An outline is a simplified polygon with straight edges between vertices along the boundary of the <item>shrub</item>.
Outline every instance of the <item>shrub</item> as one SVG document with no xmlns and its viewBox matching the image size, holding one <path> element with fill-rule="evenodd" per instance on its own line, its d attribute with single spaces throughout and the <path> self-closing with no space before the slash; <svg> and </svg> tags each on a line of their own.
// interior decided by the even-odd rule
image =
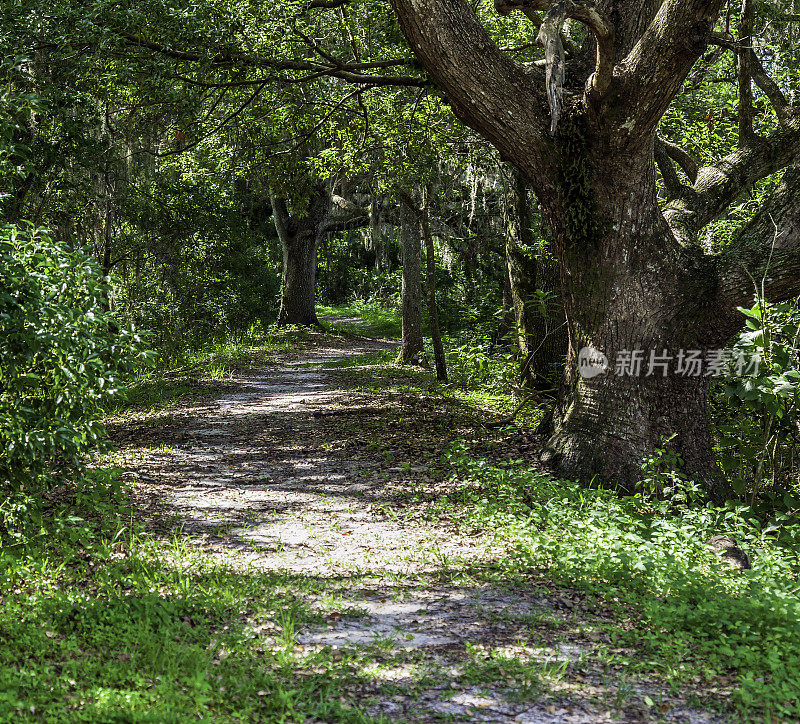
<svg viewBox="0 0 800 724">
<path fill-rule="evenodd" d="M 130 370 L 137 359 L 149 357 L 141 348 L 141 340 L 132 330 L 117 329 L 107 308 L 107 285 L 95 261 L 32 227 L 7 226 L 0 230 L 0 490 L 8 494 L 28 493 L 40 488 L 50 478 L 79 468 L 83 454 L 101 444 L 105 432 L 98 420 L 107 404 L 119 392 L 120 376 Z"/>
</svg>

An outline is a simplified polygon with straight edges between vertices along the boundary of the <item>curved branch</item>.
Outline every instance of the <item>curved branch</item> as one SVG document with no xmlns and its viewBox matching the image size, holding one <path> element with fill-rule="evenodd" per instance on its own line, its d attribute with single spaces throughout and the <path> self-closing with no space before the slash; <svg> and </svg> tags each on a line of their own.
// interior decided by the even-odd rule
<svg viewBox="0 0 800 724">
<path fill-rule="evenodd" d="M 719 299 L 729 312 L 752 301 L 754 293 L 763 293 L 768 300 L 778 302 L 800 295 L 800 158 L 786 171 L 780 184 L 763 206 L 761 210 L 730 244 L 718 259 L 719 280 Z"/>
<path fill-rule="evenodd" d="M 666 154 L 674 161 L 678 164 L 693 184 L 696 182 L 699 169 L 699 164 L 689 153 L 679 146 L 659 137 L 655 140 L 658 145 L 662 146 Z"/>
<path fill-rule="evenodd" d="M 752 145 L 737 149 L 714 165 L 704 167 L 699 170 L 696 181 L 690 191 L 680 199 L 672 203 L 665 211 L 665 218 L 676 237 L 681 243 L 691 244 L 695 235 L 706 225 L 715 219 L 744 192 L 749 189 L 758 181 L 790 165 L 800 154 L 800 122 L 792 121 L 787 128 L 781 129 L 767 139 L 762 139 Z"/>
<path fill-rule="evenodd" d="M 545 197 L 555 198 L 555 160 L 548 132 L 546 100 L 541 88 L 531 82 L 531 75 L 501 52 L 466 0 L 391 0 L 391 4 L 406 39 L 422 64 L 441 89 L 458 117 L 497 148 L 503 158 L 514 159 L 526 176 Z"/>
<path fill-rule="evenodd" d="M 667 194 L 667 200 L 673 200 L 679 198 L 683 195 L 684 191 L 688 189 L 681 183 L 670 157 L 663 142 L 657 139 L 654 148 L 654 158 L 662 177 Z"/>
</svg>

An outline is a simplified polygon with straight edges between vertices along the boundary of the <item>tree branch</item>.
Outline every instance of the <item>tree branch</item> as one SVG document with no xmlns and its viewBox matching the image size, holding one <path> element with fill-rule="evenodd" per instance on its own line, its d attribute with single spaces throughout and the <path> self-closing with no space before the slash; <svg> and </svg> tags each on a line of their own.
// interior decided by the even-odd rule
<svg viewBox="0 0 800 724">
<path fill-rule="evenodd" d="M 679 146 L 659 137 L 656 141 L 657 145 L 662 146 L 666 154 L 679 165 L 692 183 L 696 181 L 699 169 L 699 165 L 695 159 L 687 152 Z"/>
<path fill-rule="evenodd" d="M 692 244 L 695 236 L 703 227 L 723 213 L 742 193 L 751 188 L 757 181 L 777 172 L 791 164 L 800 154 L 800 122 L 793 120 L 786 128 L 780 129 L 767 139 L 761 139 L 753 145 L 737 149 L 717 163 L 700 169 L 695 182 L 689 193 L 669 205 L 664 215 L 675 236 L 682 244 Z"/>
<path fill-rule="evenodd" d="M 754 115 L 752 90 L 751 86 L 752 80 L 751 64 L 753 27 L 755 18 L 752 0 L 742 0 L 741 15 L 739 31 L 739 43 L 737 49 L 738 73 L 738 142 L 741 147 L 752 142 L 754 138 L 753 121 Z"/>
<path fill-rule="evenodd" d="M 323 8 L 324 9 L 335 9 L 349 4 L 351 0 L 312 0 L 307 7 L 307 9 Z"/>
<path fill-rule="evenodd" d="M 667 200 L 673 200 L 681 197 L 689 189 L 681 183 L 670 157 L 663 142 L 656 138 L 654 149 L 654 158 L 663 179 L 667 195 Z"/>
<path fill-rule="evenodd" d="M 504 16 L 515 10 L 519 10 L 540 27 L 536 42 L 544 48 L 546 56 L 546 78 L 547 96 L 551 111 L 551 135 L 555 130 L 560 116 L 564 77 L 564 49 L 562 39 L 562 29 L 567 17 L 583 23 L 591 30 L 596 42 L 596 63 L 594 72 L 587 81 L 586 88 L 587 99 L 596 105 L 609 88 L 613 75 L 614 47 L 614 27 L 597 8 L 594 0 L 558 0 L 554 2 L 547 0 L 495 0 L 495 7 L 498 13 Z M 543 18 L 539 15 L 539 11 L 546 11 Z"/>
<path fill-rule="evenodd" d="M 501 52 L 466 0 L 391 0 L 392 7 L 405 36 L 419 60 L 442 90 L 457 116 L 466 124 L 493 144 L 505 159 L 514 158 L 523 172 L 535 186 L 537 194 L 556 199 L 555 181 L 556 177 L 555 157 L 548 131 L 546 100 L 541 88 L 531 82 L 530 74 Z"/>
<path fill-rule="evenodd" d="M 322 233 L 331 233 L 364 227 L 369 225 L 370 221 L 370 214 L 369 209 L 359 207 L 353 203 L 342 197 L 337 195 L 332 195 L 332 205 L 340 209 L 340 213 L 336 214 L 329 214 L 321 228 Z"/>
<path fill-rule="evenodd" d="M 122 30 L 112 28 L 111 31 L 128 42 L 130 46 L 145 48 L 167 57 L 186 62 L 206 62 L 215 65 L 223 65 L 281 70 L 310 72 L 311 75 L 301 80 L 308 81 L 324 75 L 355 83 L 361 83 L 380 86 L 424 87 L 427 81 L 411 76 L 367 75 L 361 71 L 381 69 L 410 62 L 403 59 L 398 59 L 368 63 L 349 63 L 326 64 L 314 61 L 287 59 L 276 59 L 245 55 L 228 50 L 219 52 L 206 56 L 193 52 L 178 50 L 149 41 Z"/>
<path fill-rule="evenodd" d="M 781 182 L 763 206 L 761 210 L 730 244 L 719 258 L 719 296 L 724 308 L 730 312 L 741 306 L 748 305 L 756 293 L 763 293 L 769 301 L 779 302 L 800 295 L 800 157 L 785 173 Z M 741 326 L 740 316 L 737 325 Z"/>
<path fill-rule="evenodd" d="M 738 55 L 747 52 L 748 56 L 748 66 L 752 79 L 769 100 L 778 119 L 779 125 L 785 125 L 790 121 L 793 114 L 793 109 L 778 85 L 768 74 L 764 69 L 763 65 L 752 47 L 744 48 L 730 35 L 714 33 L 711 38 L 711 43 L 732 51 Z"/>
<path fill-rule="evenodd" d="M 705 50 L 711 30 L 725 0 L 664 0 L 650 25 L 614 72 L 620 79 L 620 90 L 609 96 L 604 111 L 630 139 L 645 141 L 656 126 L 682 85 L 693 65 Z"/>
</svg>

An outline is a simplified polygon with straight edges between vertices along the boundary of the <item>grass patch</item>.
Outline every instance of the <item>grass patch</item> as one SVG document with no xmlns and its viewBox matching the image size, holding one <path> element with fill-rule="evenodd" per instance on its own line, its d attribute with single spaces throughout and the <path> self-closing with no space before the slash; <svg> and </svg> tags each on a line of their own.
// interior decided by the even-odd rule
<svg viewBox="0 0 800 724">
<path fill-rule="evenodd" d="M 316 310 L 325 327 L 332 330 L 363 335 L 396 338 L 401 335 L 401 320 L 397 310 L 386 308 L 377 304 L 364 301 L 355 301 L 350 304 L 338 306 L 317 305 Z M 324 317 L 333 318 L 328 320 L 321 319 Z"/>
<path fill-rule="evenodd" d="M 184 349 L 161 357 L 154 369 L 142 369 L 126 388 L 125 397 L 112 412 L 119 412 L 130 408 L 164 409 L 205 395 L 223 392 L 232 378 L 248 370 L 276 364 L 282 355 L 303 348 L 311 348 L 324 344 L 336 330 L 325 332 L 316 329 L 291 325 L 280 327 L 274 325 L 264 330 L 253 326 L 243 337 L 232 340 L 212 340 L 200 347 Z"/>
<path fill-rule="evenodd" d="M 134 524 L 128 506 L 130 492 L 108 471 L 96 471 L 80 488 L 62 489 L 39 523 L 46 534 L 0 548 L 0 720 L 179 722 L 197 718 L 218 721 L 302 721 L 308 718 L 327 721 L 362 722 L 374 720 L 342 699 L 343 687 L 364 684 L 356 653 L 335 652 L 329 648 L 306 651 L 295 640 L 301 626 L 322 621 L 324 614 L 307 606 L 306 595 L 328 584 L 289 575 L 236 572 L 202 553 L 191 539 L 181 536 L 169 541 L 148 537 Z"/>
<path fill-rule="evenodd" d="M 451 452 L 450 461 L 458 470 L 459 489 L 437 501 L 432 510 L 436 513 L 490 531 L 511 553 L 499 564 L 510 582 L 528 580 L 533 573 L 598 597 L 619 622 L 608 630 L 611 642 L 636 652 L 623 662 L 628 676 L 643 672 L 663 679 L 677 689 L 728 698 L 744 720 L 800 718 L 800 563 L 795 531 L 766 527 L 742 506 L 715 507 L 692 498 L 693 486 L 685 481 L 673 480 L 672 500 L 664 501 L 641 495 L 620 498 L 614 491 L 590 489 L 529 471 L 520 461 L 497 466 L 473 458 L 461 447 Z M 718 562 L 704 542 L 717 533 L 733 534 L 750 554 L 754 569 L 740 573 Z M 600 646 L 594 654 L 603 657 Z"/>
</svg>

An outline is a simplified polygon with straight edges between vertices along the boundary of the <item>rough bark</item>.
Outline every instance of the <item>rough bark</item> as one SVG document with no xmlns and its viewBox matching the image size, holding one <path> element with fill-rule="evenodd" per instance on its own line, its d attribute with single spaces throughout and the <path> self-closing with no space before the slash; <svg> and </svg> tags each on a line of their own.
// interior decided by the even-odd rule
<svg viewBox="0 0 800 724">
<path fill-rule="evenodd" d="M 765 213 L 756 218 L 730 250 L 714 257 L 698 243 L 698 233 L 758 180 L 787 166 L 800 154 L 799 109 L 782 107 L 779 130 L 770 138 L 747 142 L 716 164 L 695 171 L 689 158 L 664 145 L 658 159 L 674 197 L 665 215 L 659 208 L 655 188 L 655 131 L 660 119 L 710 39 L 722 0 L 600 0 L 596 3 L 519 1 L 528 10 L 546 10 L 552 19 L 565 16 L 581 19 L 573 8 L 595 8 L 614 28 L 614 68 L 606 89 L 595 87 L 590 62 L 582 75 L 580 57 L 567 72 L 556 133 L 550 136 L 551 109 L 547 102 L 545 77 L 517 65 L 501 54 L 464 0 L 392 0 L 394 11 L 413 50 L 463 121 L 489 140 L 529 181 L 538 199 L 558 263 L 569 337 L 563 406 L 546 454 L 558 473 L 589 482 L 593 480 L 632 489 L 640 477 L 640 462 L 667 438 L 683 460 L 685 471 L 717 494 L 722 490 L 706 421 L 707 376 L 680 376 L 674 367 L 680 351 L 699 350 L 701 357 L 724 345 L 739 322 L 736 309 L 753 287 L 750 275 L 763 273 L 765 292 L 779 298 L 800 292 L 800 244 L 796 243 L 798 225 L 797 182 L 794 169 L 768 203 L 776 227 L 770 230 Z M 624 353 L 641 349 L 645 367 L 639 376 L 616 375 L 613 369 L 586 378 L 578 373 L 579 351 L 586 346 L 603 352 L 613 365 Z M 647 376 L 648 356 L 672 355 L 666 376 L 658 370 Z M 668 165 L 676 159 L 688 170 L 692 186 L 682 186 Z M 748 55 L 747 70 L 758 84 L 761 73 Z"/>
<path fill-rule="evenodd" d="M 421 364 L 424 358 L 424 348 L 422 332 L 421 305 L 421 257 L 420 224 L 415 210 L 407 199 L 400 197 L 400 229 L 402 252 L 402 343 L 397 359 L 398 364 Z"/>
<path fill-rule="evenodd" d="M 315 286 L 317 259 L 317 250 L 323 235 L 323 225 L 330 209 L 330 196 L 321 185 L 314 192 L 308 202 L 306 213 L 302 216 L 290 213 L 286 199 L 276 196 L 272 197 L 273 216 L 283 255 L 281 298 L 277 324 L 319 325 L 315 309 Z"/>
<path fill-rule="evenodd" d="M 311 326 L 319 324 L 315 309 L 315 289 L 318 248 L 326 234 L 366 226 L 369 222 L 369 213 L 332 194 L 330 190 L 322 184 L 316 184 L 303 205 L 298 203 L 299 211 L 291 210 L 286 198 L 274 194 L 270 196 L 275 226 L 282 248 L 282 275 L 281 302 L 277 321 L 279 325 L 294 324 Z"/>
</svg>

